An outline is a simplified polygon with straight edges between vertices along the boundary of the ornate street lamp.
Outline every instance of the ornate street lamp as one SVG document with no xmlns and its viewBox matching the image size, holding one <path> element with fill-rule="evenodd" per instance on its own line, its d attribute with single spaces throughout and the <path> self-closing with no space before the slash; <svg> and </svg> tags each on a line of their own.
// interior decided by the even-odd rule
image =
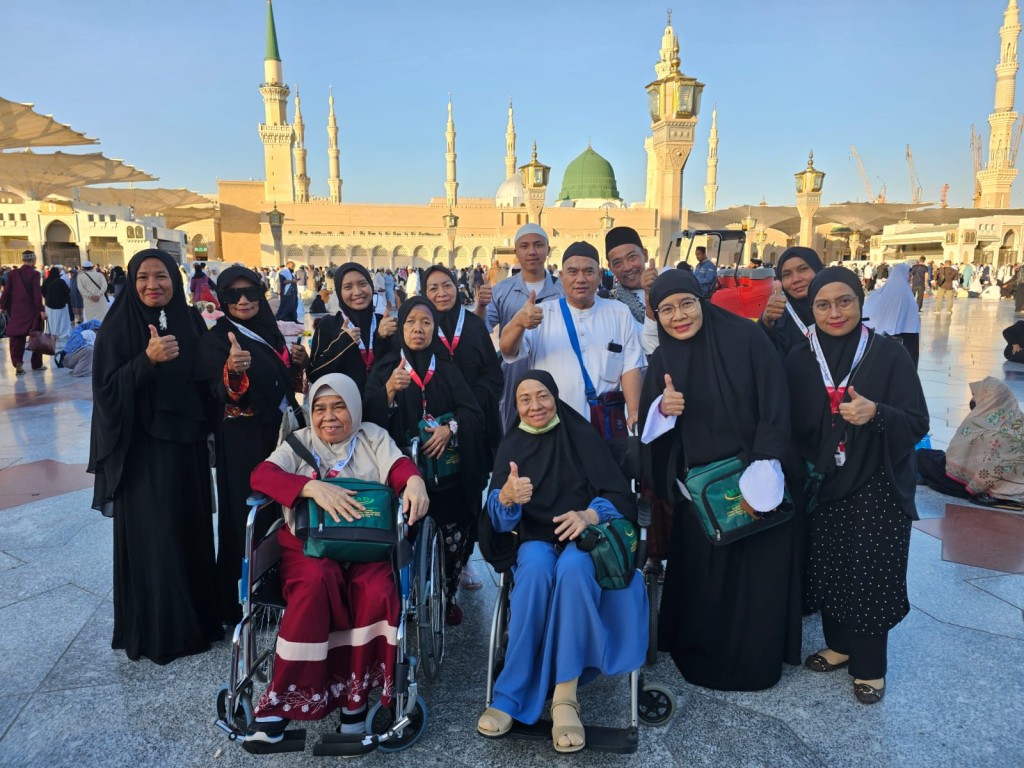
<svg viewBox="0 0 1024 768">
<path fill-rule="evenodd" d="M 750 209 L 748 205 L 747 215 L 740 222 L 742 231 L 746 233 L 752 233 L 745 238 L 743 248 L 743 264 L 749 264 L 751 257 L 751 251 L 753 240 L 752 234 L 758 220 L 750 215 Z"/>
<path fill-rule="evenodd" d="M 813 168 L 813 151 L 810 151 L 806 169 L 795 174 L 797 206 L 801 217 L 800 235 L 799 244 L 806 247 L 814 248 L 814 227 L 813 223 L 814 215 L 820 206 L 823 183 L 825 173 Z"/>
<path fill-rule="evenodd" d="M 282 231 L 283 224 L 285 217 L 283 213 L 278 210 L 275 202 L 273 210 L 267 214 L 268 221 L 271 229 L 278 266 L 284 265 L 283 254 Z"/>
<path fill-rule="evenodd" d="M 600 220 L 605 231 L 607 231 L 612 229 L 614 225 L 614 219 L 606 209 L 604 216 L 602 216 Z"/>
<path fill-rule="evenodd" d="M 455 254 L 455 241 L 459 217 L 450 210 L 443 217 L 443 219 L 449 250 L 448 268 L 454 268 Z"/>
</svg>

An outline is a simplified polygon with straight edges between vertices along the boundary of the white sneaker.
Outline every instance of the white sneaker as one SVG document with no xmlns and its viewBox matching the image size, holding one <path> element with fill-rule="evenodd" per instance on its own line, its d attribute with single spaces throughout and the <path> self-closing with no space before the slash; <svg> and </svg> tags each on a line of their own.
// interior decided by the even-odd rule
<svg viewBox="0 0 1024 768">
<path fill-rule="evenodd" d="M 472 591 L 481 589 L 483 585 L 481 576 L 476 571 L 472 564 L 472 560 L 468 560 L 465 564 L 460 576 L 460 584 L 462 588 Z"/>
</svg>

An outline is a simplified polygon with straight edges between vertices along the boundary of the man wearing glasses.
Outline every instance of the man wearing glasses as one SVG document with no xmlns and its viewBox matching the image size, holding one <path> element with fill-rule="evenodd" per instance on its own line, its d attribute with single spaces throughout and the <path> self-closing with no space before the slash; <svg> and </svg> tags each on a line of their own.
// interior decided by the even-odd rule
<svg viewBox="0 0 1024 768">
<path fill-rule="evenodd" d="M 528 367 L 549 371 L 558 386 L 560 398 L 593 423 L 606 438 L 622 436 L 637 420 L 642 373 L 646 364 L 633 317 L 625 304 L 596 296 L 601 277 L 598 250 L 590 243 L 576 242 L 566 248 L 562 261 L 561 280 L 565 294 L 564 299 L 538 304 L 534 292 L 501 332 L 500 349 L 506 362 L 528 359 Z"/>
</svg>

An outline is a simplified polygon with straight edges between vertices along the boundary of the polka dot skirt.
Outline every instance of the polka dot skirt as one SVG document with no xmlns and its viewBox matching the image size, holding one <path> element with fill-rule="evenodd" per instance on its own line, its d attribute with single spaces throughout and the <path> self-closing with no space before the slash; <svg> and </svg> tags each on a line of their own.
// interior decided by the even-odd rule
<svg viewBox="0 0 1024 768">
<path fill-rule="evenodd" d="M 842 500 L 820 504 L 810 521 L 810 541 L 806 588 L 808 601 L 858 634 L 879 634 L 895 627 L 909 611 L 906 580 L 911 526 L 911 521 L 903 511 L 898 496 L 883 471 L 879 469 L 864 486 Z"/>
</svg>

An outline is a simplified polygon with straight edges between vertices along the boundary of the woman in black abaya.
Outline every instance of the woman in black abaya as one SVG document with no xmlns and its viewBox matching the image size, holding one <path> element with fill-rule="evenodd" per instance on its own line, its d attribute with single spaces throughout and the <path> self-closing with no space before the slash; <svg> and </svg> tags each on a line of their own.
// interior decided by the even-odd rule
<svg viewBox="0 0 1024 768">
<path fill-rule="evenodd" d="M 815 275 L 823 269 L 823 265 L 817 253 L 811 248 L 797 246 L 788 248 L 782 253 L 775 268 L 776 280 L 780 283 L 782 294 L 773 296 L 759 321 L 784 359 L 792 348 L 807 339 L 807 331 L 814 321 L 807 295 L 808 288 Z"/>
<path fill-rule="evenodd" d="M 342 309 L 333 316 L 323 317 L 317 325 L 312 338 L 310 360 L 306 371 L 310 384 L 327 373 L 340 373 L 349 376 L 364 393 L 369 372 L 375 361 L 391 352 L 398 325 L 393 317 L 373 313 L 373 281 L 368 271 L 358 263 L 350 262 L 337 267 L 334 277 L 335 289 Z"/>
<path fill-rule="evenodd" d="M 432 416 L 439 426 L 429 428 L 432 437 L 420 446 L 421 456 L 440 456 L 453 439 L 457 440 L 461 473 L 458 484 L 450 488 L 436 488 L 424 472 L 430 502 L 429 513 L 444 534 L 446 559 L 446 577 L 449 600 L 445 621 L 454 626 L 462 621 L 462 611 L 455 602 L 455 595 L 477 521 L 489 467 L 484 462 L 487 450 L 482 411 L 457 365 L 436 353 L 438 324 L 433 305 L 424 297 L 414 297 L 404 301 L 398 314 L 398 348 L 376 362 L 366 386 L 363 418 L 386 428 L 399 447 L 405 448 L 420 431 L 420 422 Z"/>
<path fill-rule="evenodd" d="M 306 353 L 301 344 L 288 346 L 278 327 L 258 274 L 247 268 L 233 265 L 220 274 L 220 300 L 225 313 L 211 330 L 200 338 L 195 375 L 208 389 L 216 407 L 212 417 L 216 441 L 218 512 L 217 590 L 220 600 L 222 619 L 232 626 L 241 618 L 238 588 L 244 546 L 251 472 L 277 447 L 284 407 L 300 413 L 293 393 L 302 390 Z"/>
<path fill-rule="evenodd" d="M 721 690 L 757 690 L 770 687 L 780 680 L 783 662 L 797 664 L 800 659 L 800 609 L 797 558 L 792 520 L 721 547 L 711 545 L 690 502 L 681 496 L 676 482 L 685 478 L 685 469 L 740 455 L 749 465 L 739 483 L 745 499 L 755 511 L 771 511 L 781 502 L 784 486 L 780 462 L 789 443 L 789 412 L 783 366 L 766 335 L 753 324 L 702 299 L 699 285 L 691 273 L 674 269 L 656 278 L 649 299 L 658 321 L 659 347 L 651 358 L 642 393 L 640 412 L 649 473 L 658 497 L 675 501 L 675 519 L 660 612 L 659 647 L 670 653 L 684 677 L 693 684 Z"/>
<path fill-rule="evenodd" d="M 860 320 L 865 294 L 854 273 L 839 267 L 820 271 L 808 291 L 816 322 L 810 344 L 793 350 L 786 362 L 792 408 L 794 441 L 804 461 L 813 463 L 826 451 L 832 456 L 811 517 L 806 593 L 809 602 L 821 611 L 826 647 L 804 662 L 813 671 L 828 672 L 848 665 L 857 700 L 869 705 L 884 697 L 888 633 L 909 611 L 906 580 L 911 524 L 917 517 L 914 499 L 916 488 L 915 445 L 928 432 L 928 409 L 913 362 L 904 346 L 865 327 Z"/>
<path fill-rule="evenodd" d="M 95 475 L 94 508 L 114 518 L 114 631 L 112 648 L 123 649 L 132 661 L 144 656 L 159 664 L 208 649 L 210 642 L 222 638 L 216 594 L 210 589 L 214 581 L 214 550 L 206 401 L 194 375 L 195 353 L 205 326 L 200 316 L 188 307 L 174 258 L 161 250 L 149 249 L 137 253 L 128 264 L 128 283 L 122 296 L 112 305 L 97 335 L 93 359 L 93 409 L 89 471 Z"/>
</svg>

